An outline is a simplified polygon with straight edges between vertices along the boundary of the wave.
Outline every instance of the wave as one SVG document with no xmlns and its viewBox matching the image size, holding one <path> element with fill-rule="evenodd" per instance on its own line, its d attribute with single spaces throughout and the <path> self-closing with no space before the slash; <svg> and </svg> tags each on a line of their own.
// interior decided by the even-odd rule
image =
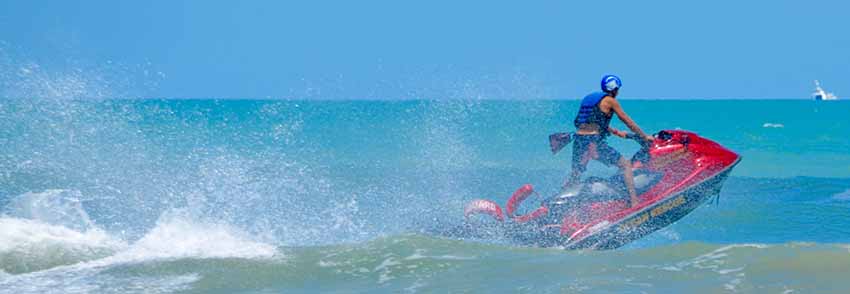
<svg viewBox="0 0 850 294">
<path fill-rule="evenodd" d="M 118 263 L 145 262 L 153 260 L 191 258 L 266 258 L 275 256 L 277 252 L 275 246 L 254 240 L 255 238 L 224 222 L 207 221 L 184 210 L 171 210 L 161 215 L 155 225 L 139 239 L 128 243 L 122 233 L 110 233 L 97 226 L 90 218 L 81 203 L 82 196 L 79 191 L 54 189 L 41 192 L 27 192 L 11 200 L 0 220 L 0 270 L 10 274 L 30 273 L 63 266 L 81 264 L 97 267 Z"/>
<path fill-rule="evenodd" d="M 121 240 L 113 237 L 100 230 L 95 229 L 82 232 L 60 226 L 56 226 L 33 220 L 12 218 L 0 218 L 0 246 L 0 269 L 11 274 L 38 271 L 58 266 L 79 263 L 109 256 L 123 249 L 128 245 Z"/>
<path fill-rule="evenodd" d="M 850 269 L 850 258 L 846 244 L 789 243 L 779 244 L 716 244 L 692 242 L 654 248 L 597 252 L 587 251 L 567 251 L 549 248 L 523 248 L 434 238 L 418 235 L 397 235 L 359 244 L 320 247 L 288 248 L 290 255 L 286 262 L 273 263 L 266 260 L 234 260 L 212 259 L 200 261 L 178 260 L 168 264 L 158 264 L 147 270 L 186 266 L 201 276 L 193 289 L 201 292 L 216 290 L 247 291 L 259 289 L 276 289 L 282 291 L 314 291 L 346 289 L 353 291 L 423 292 L 472 291 L 490 292 L 511 289 L 530 289 L 542 292 L 559 292 L 582 289 L 592 292 L 685 292 L 694 287 L 694 283 L 701 285 L 697 292 L 741 291 L 745 292 L 822 291 L 832 285 L 839 288 L 848 286 L 839 273 Z M 788 276 L 795 277 L 794 281 L 782 280 Z"/>
<path fill-rule="evenodd" d="M 33 272 L 60 266 L 95 261 L 93 265 L 188 258 L 192 259 L 219 258 L 235 258 L 254 259 L 271 258 L 277 256 L 278 252 L 275 246 L 260 242 L 251 241 L 249 237 L 225 224 L 202 223 L 170 214 L 163 217 L 153 229 L 142 238 L 130 244 L 99 229 L 93 229 L 82 232 L 65 227 L 52 225 L 33 220 L 12 218 L 0 218 L 0 240 L 4 240 L 0 246 L 0 258 L 3 262 L 0 269 L 10 274 Z"/>
<path fill-rule="evenodd" d="M 4 209 L 4 216 L 0 217 L 0 254 L 0 269 L 10 274 L 37 271 L 63 265 L 67 265 L 106 257 L 126 248 L 127 244 L 119 238 L 114 237 L 94 225 L 80 203 L 80 192 L 71 190 L 52 189 L 41 192 L 27 192 L 13 199 Z"/>
<path fill-rule="evenodd" d="M 682 292 L 694 289 L 698 293 L 727 292 L 821 292 L 850 287 L 841 273 L 850 271 L 850 244 L 828 244 L 795 242 L 776 244 L 745 243 L 739 244 L 719 244 L 691 242 L 647 248 L 606 251 L 568 251 L 552 248 L 529 248 L 438 238 L 414 234 L 384 237 L 361 243 L 326 246 L 278 247 L 242 241 L 231 244 L 265 249 L 244 251 L 218 248 L 205 252 L 176 249 L 174 254 L 117 255 L 101 260 L 0 279 L 0 287 L 25 293 L 52 289 L 40 288 L 46 284 L 65 291 L 74 287 L 86 287 L 102 292 L 144 292 L 130 287 L 144 282 L 146 292 L 166 292 L 188 290 L 200 292 L 213 291 L 240 292 L 268 289 L 279 291 L 309 292 L 347 289 L 353 292 L 374 291 L 402 292 L 491 291 L 526 289 L 542 292 L 580 291 L 585 292 Z M 163 226 L 178 229 L 180 221 L 164 221 Z M 148 252 L 139 243 L 137 249 L 128 248 L 127 252 Z M 282 256 L 279 252 L 286 252 L 286 258 L 275 258 Z M 169 245 L 181 240 L 170 239 Z"/>
<path fill-rule="evenodd" d="M 265 243 L 251 240 L 252 237 L 224 223 L 207 223 L 189 219 L 185 215 L 175 212 L 164 215 L 157 224 L 157 225 L 142 238 L 134 243 L 126 250 L 120 252 L 112 258 L 116 261 L 146 261 L 158 259 L 204 258 L 231 258 L 258 259 L 275 257 L 278 253 L 275 246 Z"/>
<path fill-rule="evenodd" d="M 68 228 L 46 224 L 31 220 L 10 218 L 0 218 L 0 240 L 5 240 L 0 247 L 0 273 L 0 293 L 59 293 L 74 292 L 84 288 L 86 292 L 115 293 L 140 292 L 153 293 L 164 293 L 189 289 L 191 284 L 202 278 L 195 271 L 232 266 L 249 270 L 259 263 L 280 263 L 285 259 L 276 246 L 258 241 L 226 224 L 199 221 L 179 212 L 170 212 L 162 216 L 156 226 L 140 239 L 128 244 L 99 230 L 78 232 Z M 175 267 L 178 272 L 171 275 L 171 266 Z"/>
</svg>

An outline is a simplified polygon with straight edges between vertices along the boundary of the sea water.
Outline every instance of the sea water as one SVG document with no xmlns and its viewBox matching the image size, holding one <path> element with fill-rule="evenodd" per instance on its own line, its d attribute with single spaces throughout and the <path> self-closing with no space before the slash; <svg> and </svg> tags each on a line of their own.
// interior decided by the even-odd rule
<svg viewBox="0 0 850 294">
<path fill-rule="evenodd" d="M 547 138 L 549 133 L 571 130 L 578 100 L 522 100 L 441 99 L 389 101 L 254 100 L 144 100 L 113 97 L 64 99 L 37 97 L 8 97 L 0 100 L 0 293 L 314 293 L 414 292 L 627 293 L 848 293 L 850 283 L 850 103 L 777 100 L 620 100 L 627 113 L 647 132 L 669 129 L 689 129 L 742 155 L 716 202 L 706 203 L 676 223 L 615 251 L 567 251 L 556 248 L 529 248 L 503 240 L 445 238 L 429 233 L 461 224 L 464 203 L 476 198 L 490 198 L 502 204 L 517 187 L 530 182 L 542 196 L 555 192 L 569 171 L 570 150 L 551 155 Z M 638 149 L 635 143 L 611 137 L 608 142 L 628 157 Z M 617 170 L 592 162 L 588 175 L 611 175 Z M 522 209 L 534 209 L 530 201 Z"/>
</svg>

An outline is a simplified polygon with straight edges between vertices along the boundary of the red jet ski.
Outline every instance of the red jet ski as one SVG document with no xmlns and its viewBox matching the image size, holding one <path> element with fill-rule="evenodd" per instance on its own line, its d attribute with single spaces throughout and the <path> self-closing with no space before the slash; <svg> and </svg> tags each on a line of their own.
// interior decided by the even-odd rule
<svg viewBox="0 0 850 294">
<path fill-rule="evenodd" d="M 635 185 L 640 204 L 631 207 L 627 191 L 621 174 L 607 178 L 589 177 L 578 184 L 564 189 L 557 194 L 542 201 L 539 207 L 525 214 L 518 215 L 518 208 L 523 200 L 535 193 L 533 187 L 527 184 L 519 188 L 506 203 L 504 212 L 496 202 L 482 199 L 474 200 L 467 205 L 464 212 L 467 220 L 463 230 L 467 233 L 485 229 L 492 233 L 493 225 L 470 221 L 477 214 L 485 214 L 493 217 L 500 230 L 510 238 L 526 245 L 550 247 L 561 246 L 567 249 L 611 249 L 619 247 L 669 225 L 688 214 L 708 199 L 719 194 L 722 185 L 734 166 L 740 161 L 740 156 L 717 143 L 699 136 L 692 132 L 677 130 L 667 130 L 656 133 L 654 142 L 647 142 L 634 135 L 628 137 L 642 144 L 642 148 L 632 157 Z"/>
</svg>

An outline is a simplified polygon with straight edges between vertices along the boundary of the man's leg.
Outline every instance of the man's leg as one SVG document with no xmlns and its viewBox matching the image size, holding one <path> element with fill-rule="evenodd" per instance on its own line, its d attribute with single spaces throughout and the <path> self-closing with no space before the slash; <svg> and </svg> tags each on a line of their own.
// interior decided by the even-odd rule
<svg viewBox="0 0 850 294">
<path fill-rule="evenodd" d="M 562 188 L 567 188 L 572 186 L 576 184 L 580 179 L 582 172 L 581 170 L 574 168 L 571 171 L 570 175 L 565 182 Z"/>
<path fill-rule="evenodd" d="M 624 181 L 628 190 L 629 196 L 630 194 L 631 206 L 633 207 L 637 206 L 639 203 L 634 185 L 634 178 L 632 169 L 631 164 L 628 160 L 621 156 L 618 162 L 618 164 L 624 176 Z"/>
<path fill-rule="evenodd" d="M 600 156 L 600 160 L 604 163 L 609 166 L 616 164 L 619 167 L 623 174 L 625 183 L 630 197 L 631 206 L 633 207 L 639 204 L 639 202 L 634 185 L 634 178 L 630 160 L 628 160 L 602 140 L 598 145 L 598 149 Z"/>
<path fill-rule="evenodd" d="M 570 176 L 567 179 L 561 189 L 565 189 L 578 183 L 582 174 L 586 168 L 589 159 L 588 154 L 589 148 L 594 147 L 590 145 L 586 137 L 587 136 L 577 135 L 574 138 L 573 144 Z"/>
</svg>

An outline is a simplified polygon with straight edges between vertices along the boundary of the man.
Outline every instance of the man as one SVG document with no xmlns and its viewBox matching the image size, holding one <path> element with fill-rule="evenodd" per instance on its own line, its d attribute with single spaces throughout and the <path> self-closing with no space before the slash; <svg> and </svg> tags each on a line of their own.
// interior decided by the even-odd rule
<svg viewBox="0 0 850 294">
<path fill-rule="evenodd" d="M 571 174 L 565 186 L 574 185 L 580 178 L 581 174 L 585 171 L 588 161 L 593 158 L 609 166 L 616 165 L 621 169 L 630 198 L 632 208 L 639 203 L 634 186 L 633 174 L 630 161 L 625 158 L 618 152 L 606 143 L 606 137 L 610 134 L 625 138 L 628 133 L 609 127 L 610 121 L 614 114 L 631 130 L 645 140 L 652 141 L 653 137 L 646 134 L 641 129 L 625 112 L 616 99 L 623 82 L 615 75 L 607 75 L 602 78 L 601 85 L 602 92 L 591 93 L 583 98 L 579 111 L 574 121 L 577 130 L 574 136 Z"/>
</svg>

